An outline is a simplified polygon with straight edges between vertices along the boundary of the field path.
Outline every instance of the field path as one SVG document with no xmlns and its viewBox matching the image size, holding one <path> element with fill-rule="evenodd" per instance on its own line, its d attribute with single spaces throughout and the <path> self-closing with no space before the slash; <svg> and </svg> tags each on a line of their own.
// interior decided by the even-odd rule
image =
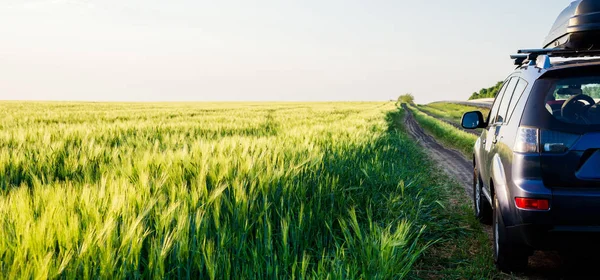
<svg viewBox="0 0 600 280">
<path fill-rule="evenodd" d="M 469 198 L 472 197 L 472 162 L 464 157 L 460 152 L 445 147 L 439 143 L 422 129 L 414 118 L 410 110 L 405 107 L 406 116 L 404 122 L 405 127 L 407 131 L 426 151 L 438 164 L 441 169 L 464 186 L 464 189 Z M 535 255 L 529 258 L 529 267 L 526 272 L 515 275 L 506 275 L 506 279 L 582 279 L 581 276 L 587 273 L 594 273 L 592 275 L 598 275 L 595 266 L 577 265 L 569 269 L 565 267 L 557 253 L 553 252 L 536 252 Z M 491 226 L 484 226 L 484 230 L 488 235 L 490 242 L 490 246 L 492 246 L 492 231 Z"/>
<path fill-rule="evenodd" d="M 444 172 L 456 179 L 465 187 L 465 190 L 470 198 L 471 194 L 471 190 L 470 186 L 472 181 L 472 164 L 458 151 L 446 148 L 440 144 L 431 136 L 425 133 L 414 118 L 411 112 L 405 106 L 406 116 L 404 122 L 406 128 L 409 134 L 422 146 L 423 146 L 433 159 L 437 162 Z"/>
</svg>

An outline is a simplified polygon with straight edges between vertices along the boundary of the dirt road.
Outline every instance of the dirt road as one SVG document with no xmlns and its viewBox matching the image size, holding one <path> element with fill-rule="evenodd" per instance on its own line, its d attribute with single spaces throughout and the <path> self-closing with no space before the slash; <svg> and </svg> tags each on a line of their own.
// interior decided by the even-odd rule
<svg viewBox="0 0 600 280">
<path fill-rule="evenodd" d="M 423 130 L 418 124 L 409 109 L 405 108 L 406 113 L 405 126 L 410 135 L 422 146 L 423 146 L 434 160 L 442 167 L 444 171 L 464 185 L 467 193 L 471 193 L 470 186 L 472 179 L 472 163 L 466 160 L 460 152 L 451 149 L 447 149 L 436 141 L 434 138 L 424 132 Z"/>
<path fill-rule="evenodd" d="M 439 167 L 456 180 L 463 185 L 468 197 L 472 197 L 472 163 L 459 152 L 445 147 L 437 142 L 434 138 L 423 131 L 414 118 L 409 110 L 406 110 L 405 126 L 408 132 L 430 155 L 433 159 L 439 163 Z M 598 275 L 596 270 L 597 264 L 590 264 L 595 262 L 590 260 L 585 262 L 575 263 L 574 266 L 567 268 L 556 252 L 536 252 L 536 254 L 529 259 L 529 269 L 523 273 L 512 275 L 514 276 L 506 275 L 508 279 L 512 278 L 523 279 L 588 279 L 587 275 Z M 485 230 L 490 238 L 490 247 L 492 243 L 491 227 L 486 226 Z"/>
</svg>

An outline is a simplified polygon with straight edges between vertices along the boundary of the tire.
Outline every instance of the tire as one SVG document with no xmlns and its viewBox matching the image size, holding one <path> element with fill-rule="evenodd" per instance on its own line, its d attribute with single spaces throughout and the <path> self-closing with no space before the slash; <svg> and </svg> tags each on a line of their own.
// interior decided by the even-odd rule
<svg viewBox="0 0 600 280">
<path fill-rule="evenodd" d="M 522 271 L 526 269 L 528 264 L 528 259 L 529 253 L 526 249 L 513 246 L 508 238 L 506 228 L 504 225 L 499 205 L 498 199 L 494 196 L 493 221 L 493 226 L 494 256 L 494 260 L 497 268 L 504 272 Z"/>
<path fill-rule="evenodd" d="M 474 210 L 476 219 L 482 223 L 488 225 L 492 225 L 493 217 L 492 208 L 489 202 L 483 194 L 483 183 L 476 167 L 475 166 L 473 174 L 472 193 L 473 194 Z"/>
</svg>

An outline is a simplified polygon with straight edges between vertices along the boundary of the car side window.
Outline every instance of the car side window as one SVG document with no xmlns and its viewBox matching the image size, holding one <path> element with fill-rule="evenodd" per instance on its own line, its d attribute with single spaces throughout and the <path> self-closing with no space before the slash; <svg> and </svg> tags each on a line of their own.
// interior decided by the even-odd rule
<svg viewBox="0 0 600 280">
<path fill-rule="evenodd" d="M 495 123 L 495 119 L 497 115 L 503 96 L 507 86 L 511 79 L 507 79 L 509 80 L 506 80 L 503 86 L 498 93 L 498 94 L 491 109 L 487 120 L 488 126 L 493 124 Z"/>
<path fill-rule="evenodd" d="M 515 89 L 508 108 L 508 115 L 507 122 L 510 122 L 512 115 L 514 112 L 516 105 L 519 101 L 528 85 L 528 83 L 523 79 L 519 78 Z"/>
<path fill-rule="evenodd" d="M 507 86 L 499 107 L 497 118 L 495 120 L 496 123 L 505 123 L 507 120 L 507 116 L 509 105 L 515 89 L 517 85 L 519 78 L 515 77 L 513 77 L 510 81 Z"/>
</svg>

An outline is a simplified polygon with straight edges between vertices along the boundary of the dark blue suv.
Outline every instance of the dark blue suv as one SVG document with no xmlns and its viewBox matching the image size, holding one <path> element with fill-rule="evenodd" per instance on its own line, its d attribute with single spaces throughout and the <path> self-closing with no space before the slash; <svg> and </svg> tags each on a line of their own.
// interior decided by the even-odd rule
<svg viewBox="0 0 600 280">
<path fill-rule="evenodd" d="M 484 128 L 483 132 L 476 142 L 473 155 L 473 197 L 476 216 L 481 222 L 493 224 L 494 242 L 494 258 L 498 268 L 505 271 L 524 269 L 527 265 L 529 256 L 536 250 L 549 250 L 570 251 L 583 249 L 592 252 L 600 246 L 600 166 L 600 0 L 578 0 L 570 4 L 559 16 L 544 43 L 544 49 L 523 50 L 513 57 L 518 68 L 506 80 L 497 96 L 487 119 L 479 112 L 468 112 L 463 117 L 462 124 L 465 129 Z"/>
<path fill-rule="evenodd" d="M 587 247 L 593 244 L 599 244 L 600 230 L 600 59 L 578 58 L 582 56 L 595 56 L 600 54 L 594 51 L 545 50 L 521 50 L 522 56 L 515 57 L 521 65 L 506 80 L 497 96 L 487 119 L 479 112 L 470 112 L 463 115 L 462 126 L 469 129 L 484 128 L 474 147 L 473 161 L 474 171 L 473 196 L 476 215 L 479 220 L 493 225 L 494 239 L 494 256 L 498 268 L 507 271 L 522 269 L 527 266 L 528 258 L 535 250 L 558 250 Z M 553 61 L 555 57 L 562 61 Z"/>
</svg>

